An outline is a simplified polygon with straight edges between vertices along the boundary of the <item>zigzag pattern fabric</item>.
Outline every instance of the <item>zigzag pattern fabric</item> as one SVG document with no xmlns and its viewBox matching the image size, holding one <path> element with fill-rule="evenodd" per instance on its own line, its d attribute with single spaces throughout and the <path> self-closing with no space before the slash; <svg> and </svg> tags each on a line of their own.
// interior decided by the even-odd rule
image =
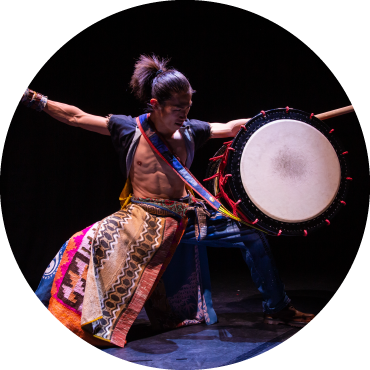
<svg viewBox="0 0 370 370">
<path fill-rule="evenodd" d="M 68 242 L 59 264 L 52 286 L 49 310 L 67 327 L 86 341 L 99 347 L 109 346 L 113 344 L 123 347 L 126 342 L 127 333 L 148 299 L 152 294 L 154 303 L 162 286 L 160 280 L 173 255 L 186 227 L 186 218 L 178 217 L 165 217 L 149 213 L 147 207 L 142 207 L 138 204 L 130 203 L 125 208 L 77 233 Z M 189 311 L 189 316 L 184 319 L 183 314 L 171 313 L 171 327 L 175 327 L 204 322 L 206 315 L 203 311 L 203 305 L 199 304 L 194 313 Z M 191 279 L 193 289 L 185 289 L 182 296 L 185 306 L 187 301 L 186 293 L 194 295 L 194 289 L 200 292 L 200 279 L 194 275 Z M 183 205 L 170 203 L 170 215 L 176 209 L 182 209 Z M 154 199 L 150 208 L 156 205 Z M 202 301 L 201 295 L 196 299 Z"/>
</svg>

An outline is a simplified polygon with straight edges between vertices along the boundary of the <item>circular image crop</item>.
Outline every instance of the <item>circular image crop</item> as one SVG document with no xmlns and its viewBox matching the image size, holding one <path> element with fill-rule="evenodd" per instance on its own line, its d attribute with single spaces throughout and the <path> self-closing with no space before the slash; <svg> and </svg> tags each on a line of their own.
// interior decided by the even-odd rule
<svg viewBox="0 0 370 370">
<path fill-rule="evenodd" d="M 275 348 L 314 321 L 341 286 L 358 252 L 365 228 L 369 201 L 369 165 L 364 137 L 353 105 L 334 74 L 311 49 L 279 25 L 248 11 L 220 3 L 174 1 L 148 4 L 118 12 L 88 27 L 61 47 L 42 67 L 30 83 L 15 112 L 7 134 L 2 159 L 2 211 L 7 237 L 22 274 L 43 305 L 72 333 L 106 353 L 132 363 L 158 368 L 179 369 L 207 369 L 240 363 Z M 255 197 L 242 184 L 251 184 Z M 253 151 L 245 153 L 248 140 Z M 53 331 L 44 334 L 52 342 Z M 246 156 L 251 163 L 239 163 Z"/>
</svg>

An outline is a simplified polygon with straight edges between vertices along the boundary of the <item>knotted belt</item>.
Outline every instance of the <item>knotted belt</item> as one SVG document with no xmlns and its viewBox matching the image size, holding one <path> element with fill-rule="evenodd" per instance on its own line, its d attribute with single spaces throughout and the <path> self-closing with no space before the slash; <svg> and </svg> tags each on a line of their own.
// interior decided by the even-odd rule
<svg viewBox="0 0 370 370">
<path fill-rule="evenodd" d="M 210 217 L 210 214 L 205 205 L 203 202 L 199 201 L 199 202 L 193 204 L 189 206 L 186 212 L 186 214 L 189 218 L 189 214 L 195 214 L 195 232 L 196 240 L 199 241 L 204 239 L 207 235 L 207 216 Z"/>
<path fill-rule="evenodd" d="M 211 216 L 204 203 L 190 194 L 189 195 L 177 200 L 173 200 L 152 198 L 143 198 L 132 196 L 130 202 L 138 205 L 146 211 L 151 214 L 163 217 L 173 217 L 179 220 L 185 217 L 195 216 L 195 234 L 197 241 L 203 240 L 207 235 L 207 217 Z"/>
</svg>

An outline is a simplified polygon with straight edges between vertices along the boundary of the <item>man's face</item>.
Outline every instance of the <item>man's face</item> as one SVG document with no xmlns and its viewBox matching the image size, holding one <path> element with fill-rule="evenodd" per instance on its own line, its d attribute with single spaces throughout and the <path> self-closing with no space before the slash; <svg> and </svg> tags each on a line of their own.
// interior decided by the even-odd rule
<svg viewBox="0 0 370 370">
<path fill-rule="evenodd" d="M 188 93 L 176 93 L 170 99 L 166 101 L 164 105 L 158 107 L 157 111 L 161 122 L 161 130 L 164 129 L 174 132 L 179 129 L 187 118 L 190 108 L 192 104 L 192 94 Z"/>
</svg>

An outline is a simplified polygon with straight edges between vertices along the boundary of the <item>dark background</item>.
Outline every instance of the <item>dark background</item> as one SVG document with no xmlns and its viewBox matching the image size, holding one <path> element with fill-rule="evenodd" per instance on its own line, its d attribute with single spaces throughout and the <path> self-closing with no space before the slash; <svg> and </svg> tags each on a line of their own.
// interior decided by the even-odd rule
<svg viewBox="0 0 370 370">
<path fill-rule="evenodd" d="M 111 113 L 137 116 L 144 111 L 132 95 L 128 86 L 136 58 L 143 53 L 172 58 L 170 64 L 185 74 L 197 92 L 193 97 L 193 106 L 188 117 L 213 122 L 226 122 L 233 119 L 253 117 L 262 110 L 288 106 L 317 114 L 351 104 L 340 84 L 318 56 L 291 34 L 268 20 L 238 8 L 214 3 L 189 1 L 156 3 L 135 8 L 113 15 L 93 25 L 76 36 L 51 57 L 28 86 L 46 95 L 52 100 L 74 105 L 89 113 L 103 116 Z M 119 209 L 118 197 L 124 185 L 117 158 L 109 137 L 65 125 L 46 115 L 18 106 L 8 132 L 2 160 L 1 192 L 4 221 L 10 244 L 22 272 L 32 288 L 36 289 L 44 270 L 65 241 L 76 232 Z M 355 257 L 363 235 L 368 210 L 369 192 L 368 162 L 364 138 L 355 112 L 325 121 L 335 129 L 349 155 L 353 180 L 345 208 L 328 227 L 306 238 L 284 237 L 269 239 L 281 275 L 307 276 L 315 274 L 334 280 L 339 288 Z M 208 248 L 211 275 L 238 272 L 243 276 L 246 268 L 238 249 Z M 191 170 L 198 179 L 203 179 L 209 158 L 222 146 L 223 139 L 210 141 L 197 153 Z"/>
</svg>

